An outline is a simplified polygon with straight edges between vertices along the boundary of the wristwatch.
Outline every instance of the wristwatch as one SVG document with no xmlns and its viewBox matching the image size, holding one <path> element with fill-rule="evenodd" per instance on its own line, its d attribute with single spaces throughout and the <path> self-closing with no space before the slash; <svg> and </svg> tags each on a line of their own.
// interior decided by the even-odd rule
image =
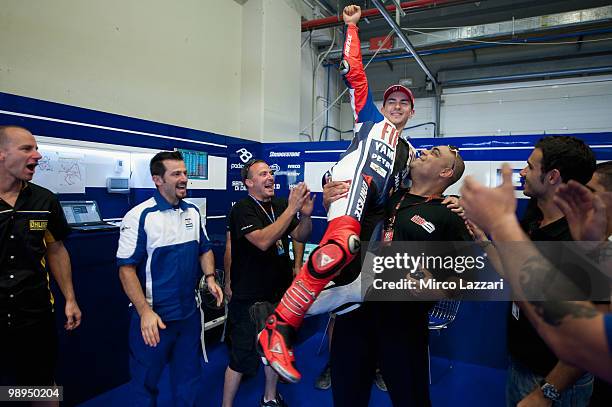
<svg viewBox="0 0 612 407">
<path fill-rule="evenodd" d="M 555 401 L 559 401 L 561 397 L 560 393 L 554 385 L 545 381 L 546 380 L 542 380 L 541 383 L 541 390 L 543 394 L 544 397 L 550 400 Z"/>
</svg>

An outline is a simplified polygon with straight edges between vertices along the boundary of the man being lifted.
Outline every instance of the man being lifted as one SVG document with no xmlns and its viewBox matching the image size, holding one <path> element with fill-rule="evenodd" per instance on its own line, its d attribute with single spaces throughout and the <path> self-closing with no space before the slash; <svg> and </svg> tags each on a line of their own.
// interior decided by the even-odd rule
<svg viewBox="0 0 612 407">
<path fill-rule="evenodd" d="M 354 136 L 351 144 L 331 170 L 332 179 L 336 181 L 346 181 L 351 184 L 347 195 L 331 204 L 328 213 L 328 227 L 318 247 L 313 251 L 274 311 L 265 320 L 265 326 L 258 336 L 261 356 L 280 376 L 291 382 L 299 381 L 301 376 L 295 367 L 291 338 L 300 326 L 307 311 L 328 282 L 340 272 L 359 253 L 362 216 L 365 210 L 384 205 L 392 190 L 397 189 L 408 172 L 409 164 L 415 155 L 415 149 L 399 135 L 414 112 L 414 99 L 410 90 L 400 85 L 394 85 L 385 90 L 381 112 L 374 105 L 363 66 L 357 24 L 361 15 L 360 7 L 352 5 L 344 8 L 343 17 L 347 29 L 340 69 L 348 86 L 355 119 Z M 262 309 L 255 309 L 252 314 L 264 318 L 267 314 Z"/>
</svg>

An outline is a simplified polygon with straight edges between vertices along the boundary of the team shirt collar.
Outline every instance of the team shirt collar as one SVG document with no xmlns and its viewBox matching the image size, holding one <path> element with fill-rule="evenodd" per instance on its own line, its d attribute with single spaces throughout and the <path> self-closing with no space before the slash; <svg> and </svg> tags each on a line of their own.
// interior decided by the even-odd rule
<svg viewBox="0 0 612 407">
<path fill-rule="evenodd" d="M 186 210 L 188 207 L 182 198 L 176 206 L 171 205 L 160 193 L 157 189 L 154 193 L 154 198 L 156 202 L 159 209 L 162 210 L 177 209 Z"/>
</svg>

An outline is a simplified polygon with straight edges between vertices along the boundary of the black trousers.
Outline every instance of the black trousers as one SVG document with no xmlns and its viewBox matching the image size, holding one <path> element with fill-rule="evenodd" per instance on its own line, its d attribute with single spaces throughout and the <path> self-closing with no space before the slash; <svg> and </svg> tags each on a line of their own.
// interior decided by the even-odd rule
<svg viewBox="0 0 612 407">
<path fill-rule="evenodd" d="M 333 399 L 335 407 L 368 407 L 375 370 L 379 367 L 388 389 L 389 395 L 394 406 L 409 406 L 422 407 L 430 406 L 428 362 L 427 348 L 428 342 L 428 311 L 432 303 L 402 302 L 385 302 L 375 303 L 364 303 L 361 308 L 349 313 L 337 316 L 333 333 L 330 362 L 331 367 Z"/>
<path fill-rule="evenodd" d="M 58 339 L 53 312 L 49 312 L 40 315 L 37 319 L 33 319 L 27 326 L 16 328 L 3 327 L 0 331 L 0 385 L 9 386 L 19 385 L 24 386 L 48 386 L 54 384 L 54 373 L 58 352 Z"/>
</svg>

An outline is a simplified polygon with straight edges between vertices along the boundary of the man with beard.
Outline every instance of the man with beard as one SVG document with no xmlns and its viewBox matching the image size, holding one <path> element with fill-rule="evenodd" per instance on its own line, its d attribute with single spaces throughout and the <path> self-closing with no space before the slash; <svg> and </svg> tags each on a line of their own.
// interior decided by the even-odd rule
<svg viewBox="0 0 612 407">
<path fill-rule="evenodd" d="M 461 190 L 462 194 L 461 202 L 465 209 L 465 214 L 470 221 L 482 226 L 496 244 L 503 264 L 505 278 L 510 281 L 515 295 L 521 299 L 521 317 L 528 317 L 534 327 L 559 358 L 574 366 L 587 369 L 612 384 L 612 313 L 597 310 L 591 302 L 583 301 L 547 300 L 557 294 L 549 287 L 553 279 L 557 281 L 557 286 L 572 284 L 531 242 L 520 226 L 515 214 L 517 204 L 512 179 L 512 168 L 505 163 L 502 169 L 503 184 L 495 188 L 488 188 L 468 176 Z M 573 237 L 578 240 L 600 241 L 607 240 L 605 231 L 606 209 L 610 206 L 612 199 L 606 192 L 591 193 L 584 185 L 572 180 L 558 188 L 555 200 L 565 215 Z M 603 272 L 609 271 L 607 243 L 592 251 L 593 246 L 584 246 Z M 608 405 L 610 398 L 601 400 L 601 404 L 591 401 L 593 406 Z M 577 398 L 572 396 L 570 405 L 576 405 Z M 552 405 L 549 401 L 544 400 L 544 405 Z M 539 294 L 537 299 L 532 296 L 534 292 Z M 521 401 L 520 406 L 528 404 Z"/>
<path fill-rule="evenodd" d="M 593 379 L 592 375 L 559 360 L 539 336 L 528 320 L 522 315 L 518 305 L 513 303 L 511 312 L 508 318 L 508 342 L 510 357 L 510 366 L 506 389 L 507 405 L 512 406 L 533 403 L 548 405 L 561 400 L 574 400 L 577 406 L 586 406 L 591 395 Z M 556 193 L 563 183 L 573 180 L 585 185 L 591 178 L 595 168 L 595 158 L 593 152 L 583 141 L 571 136 L 550 136 L 539 139 L 527 161 L 527 166 L 519 173 L 524 179 L 524 194 L 536 200 L 542 216 L 528 224 L 523 225 L 528 236 L 534 241 L 568 241 L 572 239 L 566 218 L 554 199 Z M 563 270 L 560 253 L 543 253 L 554 265 Z M 574 273 L 570 278 L 581 279 L 580 275 Z"/>
<path fill-rule="evenodd" d="M 150 162 L 150 172 L 157 189 L 153 197 L 135 207 L 126 214 L 122 222 L 117 257 L 122 285 L 133 306 L 129 331 L 131 383 L 133 400 L 132 406 L 155 406 L 158 393 L 157 385 L 165 365 L 169 363 L 172 395 L 176 406 L 194 406 L 200 374 L 201 360 L 200 336 L 202 327 L 195 299 L 195 290 L 203 272 L 210 291 L 217 300 L 217 307 L 221 304 L 223 294 L 221 288 L 216 284 L 214 260 L 210 242 L 203 226 L 197 206 L 183 199 L 187 193 L 187 171 L 181 153 L 165 151 L 155 155 Z"/>
</svg>

